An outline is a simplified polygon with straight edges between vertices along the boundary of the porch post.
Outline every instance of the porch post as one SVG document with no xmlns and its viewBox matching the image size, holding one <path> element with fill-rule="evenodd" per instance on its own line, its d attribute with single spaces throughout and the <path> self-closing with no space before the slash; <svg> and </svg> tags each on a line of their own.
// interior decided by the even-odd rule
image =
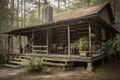
<svg viewBox="0 0 120 80">
<path fill-rule="evenodd" d="M 7 37 L 5 33 L 5 50 L 7 50 Z"/>
<path fill-rule="evenodd" d="M 33 49 L 34 43 L 34 32 L 32 30 L 32 37 L 31 42 L 32 52 L 33 54 L 34 47 Z"/>
<path fill-rule="evenodd" d="M 8 53 L 13 53 L 13 37 L 10 35 L 8 35 Z"/>
<path fill-rule="evenodd" d="M 13 36 L 12 34 L 10 42 L 11 40 L 10 44 L 11 42 L 11 53 L 13 53 Z"/>
<path fill-rule="evenodd" d="M 19 33 L 19 52 L 22 53 L 22 46 L 21 39 L 21 35 Z"/>
<path fill-rule="evenodd" d="M 89 21 L 89 45 L 90 57 L 92 57 L 91 50 L 92 52 L 91 43 L 91 23 Z"/>
<path fill-rule="evenodd" d="M 91 42 L 91 23 L 89 21 L 89 48 L 90 54 L 90 58 L 92 58 L 92 52 L 91 54 L 92 50 L 91 45 L 92 47 Z M 87 62 L 87 71 L 92 72 L 93 71 L 93 67 L 91 59 L 89 60 L 91 61 Z"/>
<path fill-rule="evenodd" d="M 48 30 L 47 28 L 47 36 L 46 34 L 47 38 L 47 42 L 46 40 L 47 48 L 47 56 L 48 54 L 48 50 L 49 52 L 48 46 L 49 48 L 49 38 L 48 34 L 49 36 Z"/>
<path fill-rule="evenodd" d="M 71 56 L 70 50 L 71 52 L 70 47 L 70 28 L 69 24 L 67 28 L 68 32 L 68 55 Z"/>
<path fill-rule="evenodd" d="M 8 35 L 8 53 L 10 53 L 11 49 L 10 50 L 11 39 L 10 41 L 11 37 L 12 36 Z"/>
</svg>

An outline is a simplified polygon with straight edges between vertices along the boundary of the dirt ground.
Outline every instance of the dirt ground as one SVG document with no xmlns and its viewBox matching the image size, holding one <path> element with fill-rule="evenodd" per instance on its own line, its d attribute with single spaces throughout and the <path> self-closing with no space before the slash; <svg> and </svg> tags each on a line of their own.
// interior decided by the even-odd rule
<svg viewBox="0 0 120 80">
<path fill-rule="evenodd" d="M 74 69 L 71 71 L 59 71 L 49 74 L 45 74 L 47 75 L 40 74 L 26 73 L 26 69 L 17 69 L 2 67 L 0 67 L 0 80 L 120 80 L 120 64 L 111 63 L 107 63 L 103 65 L 100 65 L 100 66 L 96 68 L 94 72 L 87 72 L 86 69 L 85 69 L 78 67 Z"/>
</svg>

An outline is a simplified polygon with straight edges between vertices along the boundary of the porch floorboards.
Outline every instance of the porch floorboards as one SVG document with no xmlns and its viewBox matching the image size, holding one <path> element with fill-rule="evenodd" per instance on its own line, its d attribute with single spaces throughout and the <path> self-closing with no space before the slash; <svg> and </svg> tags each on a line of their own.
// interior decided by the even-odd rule
<svg viewBox="0 0 120 80">
<path fill-rule="evenodd" d="M 36 56 L 43 57 L 47 58 L 45 57 L 50 58 L 56 59 L 67 60 L 74 61 L 87 62 L 93 62 L 97 60 L 101 59 L 105 57 L 105 55 L 99 54 L 92 54 L 92 57 L 81 57 L 81 56 L 77 54 L 75 55 L 76 54 L 69 56 L 70 55 L 58 54 L 53 53 L 55 54 L 50 53 L 52 54 L 36 54 L 28 53 L 20 54 L 16 53 L 18 54 L 8 54 L 11 55 L 24 56 Z"/>
</svg>

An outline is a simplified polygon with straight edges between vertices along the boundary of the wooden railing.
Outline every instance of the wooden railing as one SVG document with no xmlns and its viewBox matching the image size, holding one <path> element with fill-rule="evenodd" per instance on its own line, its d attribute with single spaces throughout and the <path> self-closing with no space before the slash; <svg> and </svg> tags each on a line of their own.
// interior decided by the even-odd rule
<svg viewBox="0 0 120 80">
<path fill-rule="evenodd" d="M 44 45 L 40 46 L 34 45 L 33 48 L 33 53 L 48 53 L 48 46 Z"/>
</svg>

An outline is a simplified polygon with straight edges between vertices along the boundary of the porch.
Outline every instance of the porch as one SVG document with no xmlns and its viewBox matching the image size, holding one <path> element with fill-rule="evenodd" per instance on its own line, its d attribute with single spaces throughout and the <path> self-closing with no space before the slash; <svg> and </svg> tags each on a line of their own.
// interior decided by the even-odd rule
<svg viewBox="0 0 120 80">
<path fill-rule="evenodd" d="M 103 43 L 99 41 L 102 39 L 104 39 L 105 35 L 104 33 L 102 34 L 101 31 L 101 26 L 96 28 L 96 27 L 94 26 L 99 25 L 93 21 L 88 21 L 84 20 L 79 22 L 72 24 L 67 25 L 69 26 L 63 25 L 57 26 L 53 26 L 49 28 L 43 27 L 38 27 L 41 29 L 37 29 L 31 28 L 30 30 L 24 29 L 22 31 L 22 28 L 19 32 L 17 31 L 14 32 L 14 31 L 8 35 L 8 55 L 11 56 L 15 57 L 26 56 L 31 56 L 35 55 L 38 57 L 48 58 L 50 62 L 50 63 L 47 64 L 51 64 L 55 65 L 55 64 L 59 65 L 60 63 L 60 62 L 64 63 L 66 64 L 62 64 L 62 66 L 67 64 L 66 63 L 66 61 L 71 63 L 72 62 L 83 62 L 87 63 L 88 67 L 87 69 L 90 70 L 88 69 L 92 70 L 93 69 L 92 62 L 96 61 L 97 60 L 102 59 L 107 55 L 104 55 L 104 52 L 101 48 L 105 46 L 100 44 Z M 87 37 L 88 43 L 87 52 L 89 52 L 89 55 L 85 57 L 82 57 L 79 52 L 78 49 L 75 48 L 75 40 L 76 42 L 79 38 L 83 38 L 81 37 Z M 92 33 L 96 35 L 96 38 L 94 39 L 91 38 L 91 35 Z M 18 48 L 16 50 L 15 42 L 18 44 Z M 18 40 L 14 41 L 13 39 L 15 38 Z M 12 61 L 12 62 L 16 64 L 16 62 Z M 59 63 L 51 63 L 53 62 L 57 62 Z M 103 36 L 101 38 L 100 35 L 101 35 Z M 100 34 L 97 33 L 100 32 Z"/>
<path fill-rule="evenodd" d="M 78 54 L 69 56 L 68 55 L 54 54 L 47 54 L 49 55 L 45 54 L 8 54 L 8 56 L 16 57 L 19 56 L 26 56 L 31 57 L 35 56 L 39 57 L 48 58 L 56 59 L 67 60 L 75 62 L 81 61 L 79 62 L 93 62 L 97 60 L 101 59 L 107 56 L 108 56 L 110 55 L 97 54 L 99 53 L 96 54 L 92 54 L 92 57 L 82 57 L 79 55 Z"/>
<path fill-rule="evenodd" d="M 82 62 L 82 63 L 84 62 L 87 66 L 87 71 L 92 71 L 94 66 L 93 65 L 92 63 L 95 61 L 100 60 L 101 58 L 102 62 L 103 63 L 104 63 L 104 59 L 106 56 L 110 56 L 108 55 L 98 54 L 98 53 L 96 54 L 92 54 L 92 57 L 81 57 L 81 56 L 77 54 L 78 55 L 70 55 L 72 56 L 67 55 L 53 54 L 47 54 L 49 55 L 45 54 L 8 54 L 8 64 L 5 64 L 5 66 L 14 67 L 16 68 L 21 67 L 22 61 L 25 59 L 29 59 L 35 56 L 38 57 L 42 58 L 44 62 L 42 63 L 45 65 L 57 67 L 62 67 L 64 71 L 65 70 L 71 70 L 73 67 L 75 62 Z"/>
<path fill-rule="evenodd" d="M 33 28 L 29 31 L 27 29 L 27 31 L 22 30 L 18 32 L 16 32 L 16 31 L 11 34 L 8 35 L 8 53 L 11 54 L 17 53 L 20 54 L 32 54 L 34 53 L 38 55 L 51 55 L 49 54 L 55 55 L 59 55 L 67 56 L 71 57 L 71 55 L 80 56 L 79 50 L 75 48 L 75 42 L 79 39 L 83 37 L 87 37 L 88 42 L 87 47 L 88 45 L 87 50 L 90 54 L 89 57 L 93 57 L 90 55 L 93 53 L 100 53 L 101 45 L 101 41 L 100 43 L 101 37 L 100 39 L 100 34 L 97 34 L 96 30 L 100 32 L 101 28 L 100 27 L 96 28 L 95 27 L 92 21 L 91 22 L 89 21 L 83 21 L 79 23 L 76 23 L 66 26 L 63 25 L 50 28 L 51 29 L 47 28 L 38 30 L 32 30 Z M 95 34 L 96 36 L 96 38 L 94 39 L 91 38 L 91 34 Z M 104 37 L 104 34 L 103 35 Z M 17 40 L 14 40 L 15 39 Z"/>
</svg>

